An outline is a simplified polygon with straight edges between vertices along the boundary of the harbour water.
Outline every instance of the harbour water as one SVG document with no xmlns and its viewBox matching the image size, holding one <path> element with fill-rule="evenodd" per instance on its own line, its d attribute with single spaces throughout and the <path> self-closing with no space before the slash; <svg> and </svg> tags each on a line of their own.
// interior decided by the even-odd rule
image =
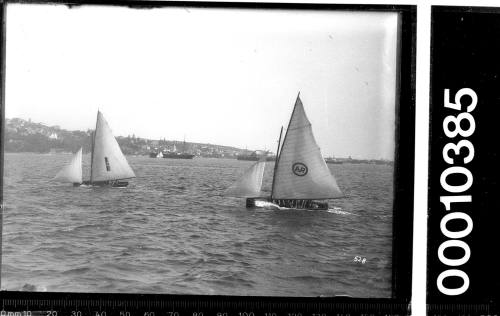
<svg viewBox="0 0 500 316">
<path fill-rule="evenodd" d="M 4 199 L 1 289 L 16 290 L 83 292 L 243 295 L 290 296 L 323 296 L 346 295 L 357 297 L 391 297 L 393 167 L 385 165 L 353 164 L 328 164 L 346 197 L 330 201 L 330 211 L 319 211 L 246 209 L 244 199 L 225 197 L 223 193 L 253 162 L 236 160 L 197 158 L 190 160 L 156 159 L 145 157 L 126 157 L 137 176 L 127 188 L 100 188 L 76 187 L 51 181 L 58 170 L 72 158 L 70 154 L 4 154 Z M 263 189 L 270 191 L 273 163 L 267 163 Z M 84 178 L 88 178 L 89 155 L 84 155 Z"/>
</svg>

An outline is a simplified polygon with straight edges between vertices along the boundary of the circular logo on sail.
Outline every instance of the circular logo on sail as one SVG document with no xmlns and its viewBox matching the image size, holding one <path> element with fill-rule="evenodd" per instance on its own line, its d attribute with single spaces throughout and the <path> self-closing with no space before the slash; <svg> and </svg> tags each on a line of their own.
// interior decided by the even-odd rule
<svg viewBox="0 0 500 316">
<path fill-rule="evenodd" d="M 292 164 L 292 170 L 295 175 L 300 176 L 305 176 L 308 172 L 308 167 L 303 163 L 299 162 Z"/>
</svg>

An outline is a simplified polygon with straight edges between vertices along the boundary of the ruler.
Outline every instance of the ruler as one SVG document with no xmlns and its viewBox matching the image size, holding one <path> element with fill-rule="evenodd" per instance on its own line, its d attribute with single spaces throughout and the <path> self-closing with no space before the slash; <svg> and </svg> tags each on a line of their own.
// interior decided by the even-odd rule
<svg viewBox="0 0 500 316">
<path fill-rule="evenodd" d="M 220 296 L 157 295 L 109 294 L 56 293 L 1 292 L 1 305 L 0 316 L 116 316 L 282 316 L 371 316 L 382 315 L 387 316 L 410 315 L 409 303 L 391 299 L 356 299 L 343 297 L 323 298 L 255 297 Z"/>
</svg>

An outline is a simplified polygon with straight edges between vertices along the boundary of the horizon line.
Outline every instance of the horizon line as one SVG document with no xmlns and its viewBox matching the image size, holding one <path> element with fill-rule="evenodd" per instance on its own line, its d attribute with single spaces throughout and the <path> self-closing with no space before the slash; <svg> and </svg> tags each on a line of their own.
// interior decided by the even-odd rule
<svg viewBox="0 0 500 316">
<path fill-rule="evenodd" d="M 136 138 L 153 141 L 161 141 L 182 142 L 197 144 L 217 146 L 230 147 L 242 150 L 254 152 L 257 151 L 271 151 L 267 149 L 250 149 L 237 146 L 230 145 L 226 145 L 204 142 L 196 142 L 190 141 L 169 139 L 163 138 L 156 139 L 143 137 L 137 137 L 134 132 L 132 135 L 123 136 L 121 135 L 112 135 L 115 137 L 121 137 L 126 138 L 132 136 Z M 323 157 L 328 158 L 340 159 L 367 160 L 371 160 L 390 161 L 394 162 L 395 160 L 394 158 L 390 159 L 381 157 L 377 158 L 361 157 L 353 156 L 349 155 L 348 157 L 333 156 L 333 155 L 328 156 L 322 155 Z M 85 131 L 80 130 L 76 129 L 75 130 L 65 129 L 62 128 L 58 125 L 48 125 L 47 123 L 31 121 L 31 118 L 26 119 L 19 117 L 9 118 L 5 117 L 5 120 L 19 119 L 30 122 L 36 124 L 40 124 L 49 127 L 56 127 L 60 129 L 72 132 L 77 131 L 84 132 L 96 130 L 90 128 Z"/>
</svg>

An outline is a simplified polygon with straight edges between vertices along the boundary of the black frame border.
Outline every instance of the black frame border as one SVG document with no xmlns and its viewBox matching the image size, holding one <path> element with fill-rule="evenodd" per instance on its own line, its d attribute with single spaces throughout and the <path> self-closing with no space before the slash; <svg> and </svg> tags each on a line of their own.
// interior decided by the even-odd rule
<svg viewBox="0 0 500 316">
<path fill-rule="evenodd" d="M 498 288 L 489 284 L 482 284 L 483 279 L 473 272 L 485 271 L 490 272 L 488 281 L 498 284 L 500 274 L 489 265 L 471 264 L 471 261 L 478 261 L 477 256 L 483 254 L 479 246 L 481 242 L 485 244 L 494 243 L 492 239 L 484 240 L 484 235 L 478 236 L 479 223 L 483 225 L 482 230 L 485 230 L 484 224 L 479 221 L 492 221 L 491 216 L 481 212 L 485 206 L 493 207 L 491 211 L 498 211 L 494 205 L 485 205 L 477 202 L 481 199 L 476 188 L 469 189 L 467 194 L 476 194 L 470 209 L 464 207 L 463 211 L 468 212 L 475 225 L 471 235 L 463 238 L 470 246 L 472 260 L 461 266 L 455 268 L 464 270 L 470 277 L 471 287 L 467 293 L 455 296 L 447 296 L 437 292 L 435 273 L 439 269 L 444 270 L 443 265 L 437 262 L 437 252 L 438 246 L 444 239 L 438 227 L 444 213 L 437 197 L 444 191 L 436 184 L 443 169 L 440 164 L 442 159 L 441 155 L 445 137 L 441 124 L 439 129 L 435 128 L 441 123 L 444 115 L 442 96 L 437 97 L 437 93 L 445 88 L 450 88 L 450 99 L 457 90 L 463 87 L 479 89 L 492 82 L 491 73 L 484 74 L 483 82 L 459 66 L 453 71 L 439 64 L 443 57 L 440 48 L 448 43 L 439 42 L 443 39 L 443 29 L 447 30 L 445 22 L 438 20 L 444 16 L 455 15 L 455 21 L 451 21 L 457 29 L 466 30 L 462 33 L 452 34 L 447 49 L 460 50 L 461 45 L 465 45 L 470 56 L 464 58 L 462 51 L 458 54 L 462 63 L 468 64 L 476 53 L 487 61 L 492 56 L 482 56 L 483 51 L 474 51 L 474 46 L 468 46 L 472 35 L 477 29 L 471 28 L 471 23 L 462 25 L 463 19 L 478 19 L 479 14 L 495 16 L 500 22 L 500 7 L 487 6 L 447 5 L 431 5 L 430 48 L 429 124 L 429 147 L 428 188 L 427 192 L 428 196 L 427 251 L 427 280 L 426 287 L 427 315 L 497 315 L 500 310 L 500 292 Z M 478 171 L 484 167 L 481 163 L 489 162 L 485 158 L 488 147 L 473 143 L 477 146 L 475 166 L 468 166 L 479 174 L 472 174 L 479 179 L 481 175 Z M 492 106 L 499 103 L 494 103 L 492 95 L 486 95 L 478 94 L 479 101 L 477 108 L 486 105 Z M 483 28 L 484 34 L 483 40 L 488 41 L 493 35 Z M 447 86 L 443 86 L 443 74 L 453 79 L 448 80 Z M 481 183 L 484 179 L 480 179 L 472 186 L 479 185 L 481 189 L 485 189 L 485 185 Z M 457 34 L 461 34 L 467 45 L 459 43 Z M 485 127 L 477 123 L 476 132 Z M 481 120 L 476 109 L 475 119 Z M 473 64 L 477 65 L 478 61 L 474 59 Z M 457 57 L 453 56 L 453 60 L 457 61 Z M 462 22 L 457 21 L 462 16 Z M 472 135 L 477 140 L 478 135 Z M 481 74 L 479 69 L 476 75 Z M 467 17 L 460 15 L 472 15 Z M 462 138 L 456 138 L 455 142 Z"/>
<path fill-rule="evenodd" d="M 231 311 L 236 311 L 235 307 L 254 306 L 261 310 L 268 307 L 276 307 L 280 311 L 340 311 L 353 314 L 369 312 L 373 313 L 410 314 L 412 267 L 414 188 L 415 130 L 416 45 L 416 5 L 332 4 L 301 3 L 245 2 L 185 1 L 123 0 L 43 1 L 0 0 L 1 31 L 1 78 L 0 163 L 0 198 L 2 202 L 0 210 L 0 244 L 3 213 L 3 189 L 5 98 L 6 6 L 10 4 L 31 4 L 64 5 L 69 7 L 89 5 L 130 7 L 136 9 L 147 9 L 167 7 L 183 7 L 272 10 L 276 9 L 299 10 L 334 10 L 383 12 L 399 12 L 398 56 L 396 108 L 394 178 L 392 286 L 392 298 L 353 298 L 342 296 L 325 298 L 303 297 L 261 297 L 149 294 L 132 294 L 32 292 L 1 291 L 2 310 L 21 310 L 26 307 L 69 310 L 71 301 L 77 306 L 124 307 L 134 307 L 164 308 L 177 306 L 178 310 L 193 306 L 205 307 L 210 312 L 226 305 Z"/>
</svg>

